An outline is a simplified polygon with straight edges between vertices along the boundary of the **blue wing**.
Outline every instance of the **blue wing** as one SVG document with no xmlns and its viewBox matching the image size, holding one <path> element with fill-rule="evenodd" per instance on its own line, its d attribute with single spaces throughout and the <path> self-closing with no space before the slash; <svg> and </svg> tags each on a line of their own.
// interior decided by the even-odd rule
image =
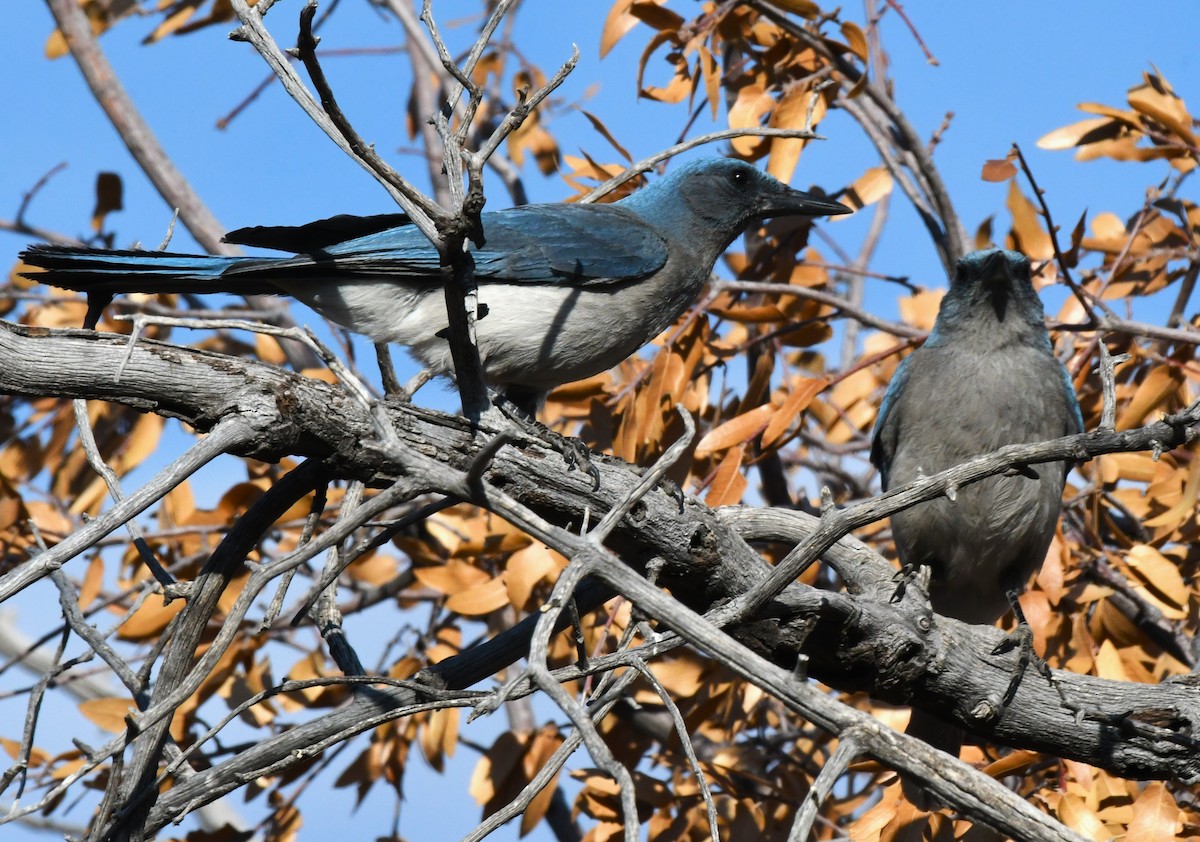
<svg viewBox="0 0 1200 842">
<path fill-rule="evenodd" d="M 666 242 L 653 226 L 628 209 L 610 205 L 555 204 L 525 206 L 482 215 L 485 244 L 481 247 L 471 246 L 477 280 L 516 283 L 569 283 L 573 285 L 598 285 L 635 280 L 651 275 L 664 265 L 668 255 Z M 339 267 L 354 273 L 375 273 L 399 277 L 421 278 L 437 284 L 438 258 L 436 251 L 415 226 L 409 225 L 377 232 L 328 247 L 323 254 L 335 259 Z"/>
<path fill-rule="evenodd" d="M 1060 361 L 1059 365 L 1071 416 L 1072 425 L 1068 433 L 1081 433 L 1085 431 L 1084 421 L 1073 383 L 1066 368 Z"/>
<path fill-rule="evenodd" d="M 883 429 L 889 414 L 907 383 L 909 376 L 909 368 L 914 355 L 908 355 L 898 366 L 884 395 L 873 431 L 870 455 L 870 461 L 880 471 L 882 487 L 887 490 L 889 480 L 890 458 L 881 439 Z"/>
</svg>

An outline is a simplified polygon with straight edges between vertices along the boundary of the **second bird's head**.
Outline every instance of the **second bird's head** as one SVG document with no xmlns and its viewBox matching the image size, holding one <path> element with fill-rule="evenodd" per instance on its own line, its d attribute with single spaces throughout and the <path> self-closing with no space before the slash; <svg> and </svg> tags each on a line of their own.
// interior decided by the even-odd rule
<svg viewBox="0 0 1200 842">
<path fill-rule="evenodd" d="M 971 252 L 959 259 L 949 291 L 943 299 L 932 339 L 958 327 L 977 324 L 981 326 L 991 325 L 990 330 L 1003 326 L 1003 333 L 1032 331 L 1040 336 L 1045 334 L 1043 305 L 1033 285 L 1029 258 L 1016 251 L 992 248 Z"/>
</svg>

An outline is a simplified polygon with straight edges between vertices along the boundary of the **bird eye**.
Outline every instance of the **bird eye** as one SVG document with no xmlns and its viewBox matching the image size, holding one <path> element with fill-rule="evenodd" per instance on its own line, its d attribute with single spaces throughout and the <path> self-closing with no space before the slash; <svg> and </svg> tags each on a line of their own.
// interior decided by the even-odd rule
<svg viewBox="0 0 1200 842">
<path fill-rule="evenodd" d="M 749 180 L 749 173 L 744 169 L 735 169 L 731 175 L 731 179 L 736 186 L 744 186 L 748 184 Z"/>
</svg>

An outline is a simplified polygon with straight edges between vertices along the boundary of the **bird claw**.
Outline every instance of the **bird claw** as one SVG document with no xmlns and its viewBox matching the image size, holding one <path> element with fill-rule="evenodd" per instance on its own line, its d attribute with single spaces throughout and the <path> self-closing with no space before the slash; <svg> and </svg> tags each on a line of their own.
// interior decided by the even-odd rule
<svg viewBox="0 0 1200 842">
<path fill-rule="evenodd" d="M 562 454 L 568 471 L 579 469 L 588 475 L 592 480 L 592 491 L 598 490 L 600 486 L 600 473 L 591 460 L 591 451 L 587 444 L 575 437 L 565 436 L 546 430 L 558 437 L 556 445 Z"/>
<path fill-rule="evenodd" d="M 686 497 L 681 487 L 674 481 L 665 477 L 658 482 L 658 488 L 671 497 L 677 502 L 679 509 L 679 513 L 683 514 L 685 510 Z"/>
<path fill-rule="evenodd" d="M 1002 699 L 1002 705 L 1006 707 L 1013 701 L 1022 678 L 1030 665 L 1052 685 L 1057 688 L 1050 669 L 1044 660 L 1038 655 L 1033 646 L 1033 633 L 1017 602 L 1015 592 L 1009 592 L 1009 599 L 1017 619 L 1017 627 L 1002 639 L 991 651 L 991 655 L 1000 655 L 1016 650 L 1018 654 L 1011 678 Z"/>
<path fill-rule="evenodd" d="M 913 581 L 918 572 L 918 568 L 914 565 L 910 564 L 905 564 L 892 576 L 892 581 L 897 584 L 889 600 L 889 604 L 895 604 L 900 602 L 903 598 L 906 592 L 909 583 Z"/>
<path fill-rule="evenodd" d="M 600 488 L 600 473 L 591 459 L 592 453 L 587 444 L 578 438 L 564 435 L 549 428 L 505 396 L 499 395 L 494 404 L 512 421 L 520 427 L 528 434 L 547 443 L 562 455 L 568 471 L 580 470 L 588 475 L 592 481 L 592 492 Z"/>
</svg>

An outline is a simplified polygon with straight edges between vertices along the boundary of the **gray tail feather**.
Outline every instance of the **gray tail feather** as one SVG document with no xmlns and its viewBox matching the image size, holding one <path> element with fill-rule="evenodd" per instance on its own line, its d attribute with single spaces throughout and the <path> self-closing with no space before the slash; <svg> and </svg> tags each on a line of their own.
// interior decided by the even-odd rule
<svg viewBox="0 0 1200 842">
<path fill-rule="evenodd" d="M 22 276 L 34 281 L 66 289 L 108 296 L 120 293 L 190 293 L 281 294 L 281 289 L 266 278 L 245 270 L 257 264 L 268 269 L 273 261 L 269 259 L 206 256 L 131 250 L 108 250 L 50 245 L 35 245 L 20 253 L 20 259 L 36 271 L 21 271 Z M 241 271 L 226 275 L 227 271 L 235 267 Z"/>
</svg>

